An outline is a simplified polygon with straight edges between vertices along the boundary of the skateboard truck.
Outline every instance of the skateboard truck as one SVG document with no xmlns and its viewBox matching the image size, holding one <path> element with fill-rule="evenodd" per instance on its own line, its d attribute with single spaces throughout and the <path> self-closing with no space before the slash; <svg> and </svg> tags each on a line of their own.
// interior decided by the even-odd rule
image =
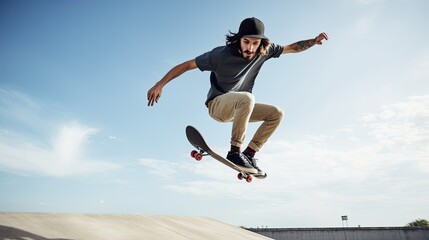
<svg viewBox="0 0 429 240">
<path fill-rule="evenodd" d="M 197 160 L 198 161 L 199 161 L 204 157 L 202 156 L 206 156 L 211 155 L 202 149 L 203 148 L 198 147 L 196 148 L 200 151 L 194 150 L 190 153 L 191 157 Z"/>
</svg>

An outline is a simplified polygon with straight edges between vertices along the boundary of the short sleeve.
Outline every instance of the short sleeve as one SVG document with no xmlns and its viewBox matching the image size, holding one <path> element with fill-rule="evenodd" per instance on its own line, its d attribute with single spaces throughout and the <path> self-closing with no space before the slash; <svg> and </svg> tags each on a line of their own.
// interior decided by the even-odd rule
<svg viewBox="0 0 429 240">
<path fill-rule="evenodd" d="M 210 52 L 206 52 L 206 53 L 200 55 L 195 59 L 197 67 L 202 71 L 212 70 L 210 69 L 212 68 L 210 64 L 209 57 Z"/>
<path fill-rule="evenodd" d="M 219 58 L 220 58 L 220 55 L 223 49 L 223 47 L 217 47 L 210 51 L 200 55 L 201 56 L 196 57 L 196 64 L 198 68 L 202 71 L 212 71 L 216 70 Z"/>
<path fill-rule="evenodd" d="M 268 57 L 266 58 L 276 58 L 280 57 L 281 53 L 282 55 L 283 50 L 283 46 L 277 44 L 271 43 L 269 47 L 268 53 Z"/>
</svg>

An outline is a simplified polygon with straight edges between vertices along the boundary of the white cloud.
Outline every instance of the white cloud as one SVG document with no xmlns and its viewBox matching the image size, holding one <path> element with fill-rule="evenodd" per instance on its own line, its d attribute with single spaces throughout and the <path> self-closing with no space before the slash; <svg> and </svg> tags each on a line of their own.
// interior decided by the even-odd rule
<svg viewBox="0 0 429 240">
<path fill-rule="evenodd" d="M 176 174 L 179 165 L 176 163 L 166 161 L 162 160 L 152 159 L 140 159 L 138 163 L 144 166 L 148 169 L 150 173 L 160 176 L 164 178 L 169 178 Z"/>
<path fill-rule="evenodd" d="M 105 171 L 118 167 L 114 164 L 104 161 L 88 159 L 85 147 L 90 137 L 98 131 L 94 128 L 88 127 L 78 123 L 77 121 L 63 122 L 55 120 L 56 116 L 45 114 L 47 112 L 43 106 L 24 94 L 19 92 L 0 89 L 0 97 L 2 106 L 1 117 L 6 120 L 0 127 L 0 168 L 4 170 L 53 176 L 65 176 L 85 174 L 91 174 Z"/>
<path fill-rule="evenodd" d="M 60 127 L 56 135 L 51 143 L 47 145 L 43 145 L 25 136 L 17 135 L 9 133 L 0 135 L 0 167 L 6 170 L 19 172 L 32 173 L 58 177 L 65 176 L 87 174 L 92 174 L 98 172 L 102 172 L 116 168 L 116 165 L 108 162 L 88 159 L 85 155 L 84 147 L 87 139 L 95 130 L 75 123 L 70 124 L 66 124 Z"/>
<path fill-rule="evenodd" d="M 411 97 L 400 103 L 382 106 L 380 112 L 367 114 L 362 122 L 354 127 L 348 126 L 346 131 L 336 131 L 329 137 L 324 136 L 320 138 L 314 137 L 307 137 L 299 141 L 293 142 L 283 141 L 270 144 L 263 158 L 273 160 L 268 162 L 268 168 L 272 168 L 274 174 L 281 176 L 283 171 L 288 173 L 284 176 L 286 181 L 292 181 L 304 175 L 309 185 L 314 184 L 320 185 L 326 183 L 342 181 L 361 183 L 374 179 L 386 178 L 399 181 L 395 173 L 404 165 L 417 171 L 416 174 L 424 175 L 429 173 L 427 162 L 429 158 L 429 95 Z"/>
<path fill-rule="evenodd" d="M 207 156 L 200 161 L 193 160 L 189 155 L 186 155 L 183 161 L 172 161 L 153 159 L 139 159 L 138 163 L 143 166 L 147 169 L 149 173 L 168 179 L 174 178 L 184 172 L 193 174 L 202 175 L 211 179 L 220 180 L 225 179 L 226 171 L 235 175 L 235 171 L 225 166 L 221 163 Z"/>
<path fill-rule="evenodd" d="M 2 118 L 2 124 L 15 123 L 20 123 L 24 124 L 29 125 L 33 124 L 42 125 L 37 117 L 40 113 L 42 108 L 38 102 L 32 99 L 23 93 L 11 90 L 4 89 L 0 89 L 0 115 Z"/>
<path fill-rule="evenodd" d="M 55 153 L 61 161 L 65 163 L 70 162 L 81 157 L 82 151 L 82 146 L 85 142 L 90 136 L 90 135 L 95 133 L 98 130 L 79 125 L 76 123 L 72 123 L 59 127 L 58 134 L 55 138 L 53 142 L 53 148 Z"/>
<path fill-rule="evenodd" d="M 223 178 L 214 180 L 207 180 L 207 178 L 201 177 L 201 180 L 198 180 L 185 182 L 179 185 L 175 184 L 170 184 L 166 186 L 166 188 L 174 191 L 186 194 L 190 194 L 200 196 L 204 196 L 215 197 L 220 196 L 223 198 L 254 200 L 260 199 L 265 200 L 267 196 L 258 196 L 253 194 L 253 188 L 243 188 L 243 184 L 247 184 L 245 181 L 241 182 L 236 179 L 235 176 L 237 174 L 223 174 Z M 255 179 L 252 183 L 255 188 L 258 184 Z"/>
<path fill-rule="evenodd" d="M 365 117 L 365 121 L 373 136 L 379 141 L 390 146 L 400 146 L 417 144 L 419 147 L 421 143 L 426 144 L 429 139 L 429 95 L 423 96 L 414 96 L 409 98 L 405 101 L 400 103 L 390 105 L 382 106 L 382 111 L 377 114 L 372 114 L 372 118 Z"/>
<path fill-rule="evenodd" d="M 115 136 L 109 136 L 108 139 L 111 140 L 121 141 L 123 140 Z"/>
</svg>

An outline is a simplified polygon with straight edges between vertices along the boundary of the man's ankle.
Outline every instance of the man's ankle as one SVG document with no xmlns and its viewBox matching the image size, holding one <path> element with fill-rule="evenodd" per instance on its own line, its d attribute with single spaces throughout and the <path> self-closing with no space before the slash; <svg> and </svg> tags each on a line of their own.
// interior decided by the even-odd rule
<svg viewBox="0 0 429 240">
<path fill-rule="evenodd" d="M 243 151 L 243 155 L 244 154 L 248 156 L 254 157 L 256 152 L 256 151 L 249 147 L 248 147 Z"/>
<path fill-rule="evenodd" d="M 231 152 L 240 152 L 240 147 L 235 146 L 231 145 L 230 153 Z"/>
</svg>

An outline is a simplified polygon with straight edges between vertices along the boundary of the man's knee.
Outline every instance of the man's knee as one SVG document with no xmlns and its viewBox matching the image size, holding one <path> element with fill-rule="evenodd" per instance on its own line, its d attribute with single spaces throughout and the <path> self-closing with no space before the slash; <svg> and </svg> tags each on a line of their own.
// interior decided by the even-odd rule
<svg viewBox="0 0 429 240">
<path fill-rule="evenodd" d="M 254 95 L 248 92 L 240 92 L 240 100 L 238 101 L 237 108 L 245 106 L 249 106 L 253 108 L 253 107 L 255 103 L 255 99 Z"/>
<path fill-rule="evenodd" d="M 279 123 L 281 122 L 284 116 L 284 111 L 280 108 L 276 106 L 274 106 L 274 111 L 273 109 L 274 114 L 273 115 L 275 120 Z"/>
<path fill-rule="evenodd" d="M 284 110 L 280 108 L 278 108 L 278 114 L 281 120 L 282 118 L 283 120 L 284 114 Z"/>
</svg>

